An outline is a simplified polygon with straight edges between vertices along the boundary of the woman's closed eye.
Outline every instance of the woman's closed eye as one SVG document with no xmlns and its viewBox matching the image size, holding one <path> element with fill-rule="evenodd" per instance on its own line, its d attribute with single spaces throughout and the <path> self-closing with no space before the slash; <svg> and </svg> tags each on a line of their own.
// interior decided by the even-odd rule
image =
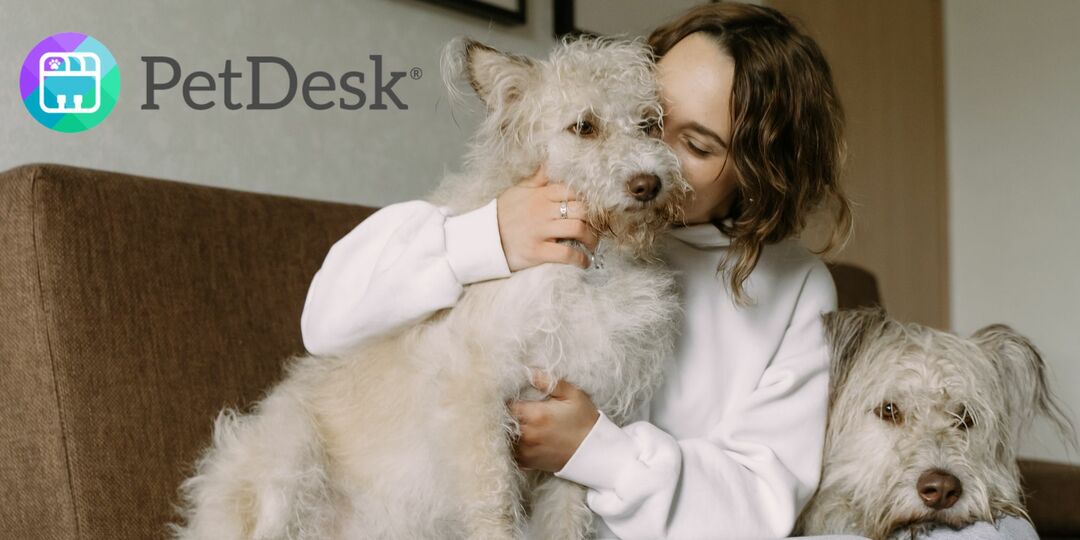
<svg viewBox="0 0 1080 540">
<path fill-rule="evenodd" d="M 698 156 L 702 157 L 707 156 L 713 153 L 711 150 L 697 143 L 692 139 L 686 138 L 684 140 L 687 147 L 691 152 Z"/>
</svg>

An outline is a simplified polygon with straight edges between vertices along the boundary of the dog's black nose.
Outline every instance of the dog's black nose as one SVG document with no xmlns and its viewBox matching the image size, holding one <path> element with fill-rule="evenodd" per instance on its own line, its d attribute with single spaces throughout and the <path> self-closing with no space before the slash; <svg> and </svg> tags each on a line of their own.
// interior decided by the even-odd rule
<svg viewBox="0 0 1080 540">
<path fill-rule="evenodd" d="M 650 174 L 640 174 L 630 179 L 627 183 L 627 189 L 632 196 L 638 201 L 645 202 L 652 200 L 658 195 L 661 187 L 661 182 L 658 176 Z"/>
<path fill-rule="evenodd" d="M 955 504 L 962 494 L 962 485 L 959 479 L 946 471 L 935 469 L 923 473 L 917 481 L 917 491 L 924 504 L 928 507 L 938 510 L 950 508 Z"/>
</svg>

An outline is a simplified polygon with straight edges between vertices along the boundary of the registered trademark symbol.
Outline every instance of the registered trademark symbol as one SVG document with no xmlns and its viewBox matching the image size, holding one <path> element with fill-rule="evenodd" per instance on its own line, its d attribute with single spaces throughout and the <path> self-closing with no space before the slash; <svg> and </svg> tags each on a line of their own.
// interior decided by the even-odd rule
<svg viewBox="0 0 1080 540">
<path fill-rule="evenodd" d="M 409 74 L 412 79 L 417 80 L 421 78 L 424 72 L 419 67 L 415 67 L 410 70 Z"/>
</svg>

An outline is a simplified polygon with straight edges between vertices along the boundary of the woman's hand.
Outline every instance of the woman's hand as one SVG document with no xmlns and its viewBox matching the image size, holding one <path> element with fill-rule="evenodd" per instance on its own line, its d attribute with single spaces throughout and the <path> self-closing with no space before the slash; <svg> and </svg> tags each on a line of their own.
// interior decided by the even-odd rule
<svg viewBox="0 0 1080 540">
<path fill-rule="evenodd" d="M 519 421 L 521 434 L 515 445 L 515 458 L 520 468 L 554 472 L 561 470 L 583 441 L 599 418 L 599 413 L 588 395 L 580 389 L 564 380 L 559 380 L 548 399 L 541 401 L 510 401 L 511 412 Z M 544 374 L 534 370 L 531 384 L 537 388 L 546 391 L 549 381 Z"/>
<path fill-rule="evenodd" d="M 504 252 L 509 268 L 512 272 L 547 262 L 557 262 L 579 265 L 586 269 L 589 263 L 587 255 L 566 245 L 556 243 L 556 239 L 574 239 L 580 241 L 591 251 L 595 251 L 598 241 L 596 232 L 584 221 L 586 209 L 576 193 L 564 184 L 552 183 L 541 166 L 533 176 L 506 190 L 499 196 L 496 204 L 498 224 Z M 560 203 L 567 200 L 567 216 L 564 220 L 560 215 Z"/>
</svg>

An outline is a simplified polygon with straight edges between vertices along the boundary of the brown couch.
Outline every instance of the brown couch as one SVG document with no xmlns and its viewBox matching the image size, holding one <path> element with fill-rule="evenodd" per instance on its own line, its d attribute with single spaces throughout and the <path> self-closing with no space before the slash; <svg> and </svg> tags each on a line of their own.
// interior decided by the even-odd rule
<svg viewBox="0 0 1080 540">
<path fill-rule="evenodd" d="M 178 486 L 210 434 L 211 420 L 222 406 L 249 404 L 279 377 L 283 358 L 303 352 L 298 322 L 308 285 L 329 247 L 375 209 L 226 190 L 55 165 L 30 165 L 0 174 L 0 401 L 0 539 L 142 539 L 163 537 Z M 1080 535 L 1080 474 L 1075 467 L 1025 462 L 1024 472 L 1034 496 L 1030 509 L 1042 534 L 1051 536 Z M 842 305 L 872 303 L 877 296 L 872 277 L 851 267 L 836 267 Z"/>
</svg>

